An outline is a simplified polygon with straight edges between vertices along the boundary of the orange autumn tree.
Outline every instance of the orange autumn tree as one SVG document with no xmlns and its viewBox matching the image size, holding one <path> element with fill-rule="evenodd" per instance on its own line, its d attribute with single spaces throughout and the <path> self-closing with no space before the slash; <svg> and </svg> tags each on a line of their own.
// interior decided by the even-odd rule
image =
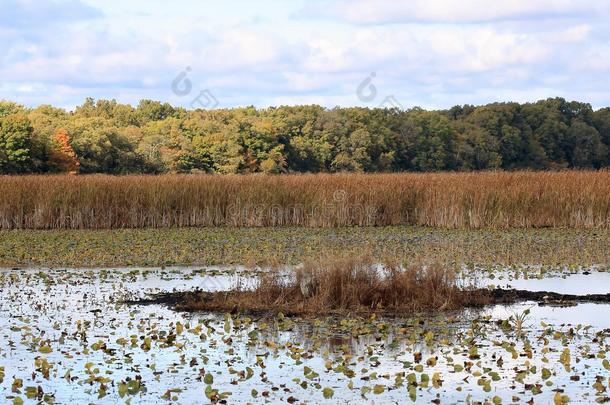
<svg viewBox="0 0 610 405">
<path fill-rule="evenodd" d="M 53 148 L 50 157 L 50 164 L 60 172 L 77 173 L 79 171 L 80 163 L 74 150 L 69 142 L 70 138 L 66 130 L 62 128 L 56 130 L 53 139 Z"/>
</svg>

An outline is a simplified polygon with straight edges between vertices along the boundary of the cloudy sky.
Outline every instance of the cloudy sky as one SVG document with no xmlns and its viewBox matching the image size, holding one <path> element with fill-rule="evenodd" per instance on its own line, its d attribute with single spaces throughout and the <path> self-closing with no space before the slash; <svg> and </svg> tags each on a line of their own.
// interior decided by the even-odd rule
<svg viewBox="0 0 610 405">
<path fill-rule="evenodd" d="M 49 104 L 69 108 L 82 103 L 85 97 L 116 99 L 134 104 L 145 97 L 187 107 L 203 105 L 223 107 L 315 103 L 327 106 L 377 106 L 387 101 L 408 107 L 445 108 L 457 104 L 479 104 L 494 101 L 530 101 L 557 96 L 591 103 L 595 107 L 610 106 L 610 1 L 600 0 L 229 0 L 217 1 L 185 0 L 0 0 L 0 99 L 9 99 L 30 106 Z"/>
</svg>

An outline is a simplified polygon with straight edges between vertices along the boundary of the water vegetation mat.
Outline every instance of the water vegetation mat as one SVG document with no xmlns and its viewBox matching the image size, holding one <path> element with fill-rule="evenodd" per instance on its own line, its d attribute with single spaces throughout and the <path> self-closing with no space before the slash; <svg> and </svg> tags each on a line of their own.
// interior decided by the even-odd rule
<svg viewBox="0 0 610 405">
<path fill-rule="evenodd" d="M 429 260 L 445 263 L 464 263 L 481 264 L 485 266 L 535 264 L 551 267 L 572 266 L 610 265 L 610 230 L 604 229 L 589 230 L 575 229 L 448 230 L 435 228 L 398 226 L 394 227 L 357 227 L 332 229 L 310 228 L 234 228 L 230 227 L 210 228 L 131 229 L 115 230 L 24 230 L 0 231 L 0 267 L 29 267 L 34 266 L 55 267 L 150 266 L 235 264 L 297 264 L 314 255 L 346 255 L 367 252 L 379 257 L 387 254 L 407 260 Z"/>
</svg>

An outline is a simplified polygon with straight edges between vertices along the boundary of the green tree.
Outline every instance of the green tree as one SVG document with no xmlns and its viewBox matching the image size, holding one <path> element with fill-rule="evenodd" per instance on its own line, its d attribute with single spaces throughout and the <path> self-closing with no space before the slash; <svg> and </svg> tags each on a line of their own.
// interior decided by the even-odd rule
<svg viewBox="0 0 610 405">
<path fill-rule="evenodd" d="M 23 173 L 31 171 L 31 160 L 32 139 L 33 129 L 29 120 L 24 113 L 9 114 L 0 119 L 0 173 Z"/>
<path fill-rule="evenodd" d="M 458 155 L 461 162 L 461 169 L 466 170 L 476 170 L 497 169 L 501 167 L 502 161 L 502 157 L 499 152 L 499 148 L 498 141 L 484 129 L 475 127 L 466 131 L 463 135 L 463 139 L 459 149 Z"/>
<path fill-rule="evenodd" d="M 109 173 L 116 174 L 144 172 L 146 166 L 142 156 L 136 152 L 136 145 L 126 136 L 121 134 L 119 130 L 106 120 L 97 118 L 83 118 L 73 122 L 67 130 L 72 136 L 71 144 L 79 160 L 81 173 Z"/>
<path fill-rule="evenodd" d="M 608 163 L 608 147 L 603 143 L 598 131 L 593 127 L 581 121 L 577 120 L 572 123 L 567 134 L 570 146 L 568 154 L 570 161 L 572 167 L 581 168 L 599 168 Z"/>
<path fill-rule="evenodd" d="M 160 121 L 172 116 L 176 113 L 176 109 L 175 109 L 169 104 L 151 100 L 141 100 L 136 110 L 136 114 L 140 122 L 140 123 L 144 124 L 150 121 Z"/>
<path fill-rule="evenodd" d="M 127 173 L 202 172 L 214 173 L 285 172 L 323 172 L 354 171 L 358 172 L 466 170 L 585 167 L 597 168 L 610 166 L 610 108 L 594 111 L 589 104 L 554 98 L 531 103 L 494 103 L 477 107 L 469 105 L 457 106 L 445 111 L 428 111 L 418 108 L 403 111 L 398 109 L 338 108 L 327 109 L 316 105 L 275 107 L 260 109 L 252 107 L 228 109 L 189 111 L 153 100 L 142 100 L 136 108 L 113 100 L 96 100 L 89 98 L 72 112 L 48 106 L 29 109 L 14 103 L 0 100 L 0 121 L 2 125 L 1 171 L 5 173 L 45 172 L 57 170 L 53 161 L 54 133 L 59 128 L 65 128 L 71 136 L 70 144 L 80 160 L 82 173 Z"/>
<path fill-rule="evenodd" d="M 597 111 L 593 114 L 593 119 L 594 125 L 600 135 L 603 143 L 608 147 L 610 147 L 610 108 L 604 108 Z"/>
</svg>

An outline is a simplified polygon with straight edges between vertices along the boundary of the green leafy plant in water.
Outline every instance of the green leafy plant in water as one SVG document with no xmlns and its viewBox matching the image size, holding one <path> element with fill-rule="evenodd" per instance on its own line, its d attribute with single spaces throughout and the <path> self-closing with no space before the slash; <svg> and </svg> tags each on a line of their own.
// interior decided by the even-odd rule
<svg viewBox="0 0 610 405">
<path fill-rule="evenodd" d="M 526 308 L 523 312 L 519 313 L 515 313 L 509 317 L 508 321 L 512 325 L 515 332 L 518 337 L 523 337 L 524 333 L 524 329 L 526 325 L 526 321 L 530 313 L 531 308 Z"/>
</svg>

